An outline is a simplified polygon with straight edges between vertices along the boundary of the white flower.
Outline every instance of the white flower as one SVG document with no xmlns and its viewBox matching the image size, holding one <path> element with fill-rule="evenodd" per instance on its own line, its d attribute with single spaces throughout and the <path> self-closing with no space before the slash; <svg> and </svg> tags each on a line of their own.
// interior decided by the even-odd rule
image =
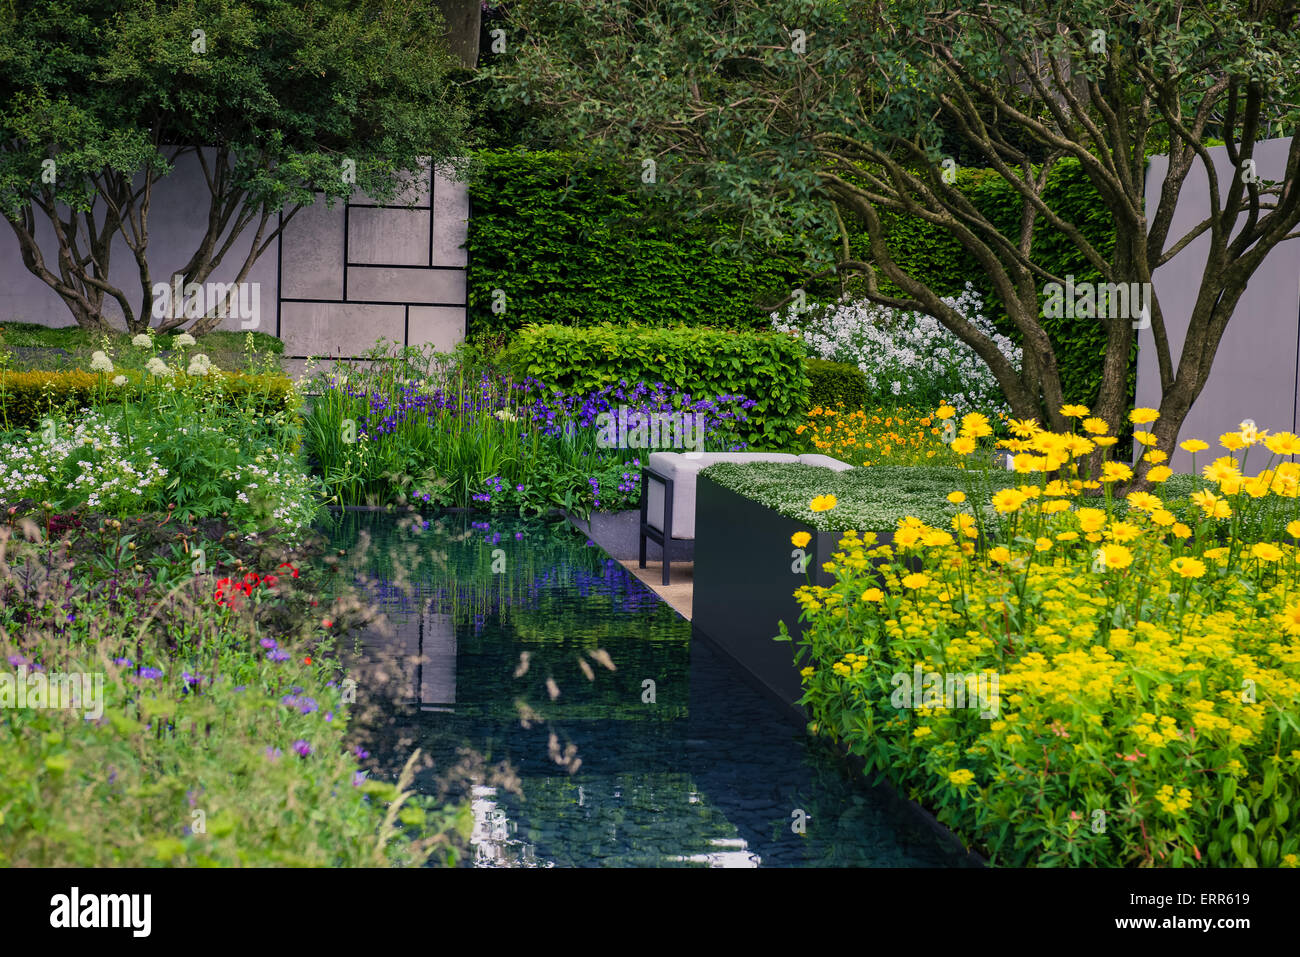
<svg viewBox="0 0 1300 957">
<path fill-rule="evenodd" d="M 145 368 L 151 375 L 158 376 L 169 376 L 173 374 L 173 370 L 164 363 L 163 360 L 157 357 L 152 357 L 146 364 Z"/>
<path fill-rule="evenodd" d="M 141 348 L 150 348 L 152 345 L 152 340 L 150 336 L 146 334 L 137 334 L 132 338 L 131 343 L 133 346 Z"/>
<path fill-rule="evenodd" d="M 125 386 L 127 383 L 127 377 L 119 374 L 112 381 L 113 385 L 119 387 Z"/>
<path fill-rule="evenodd" d="M 173 343 L 175 347 L 186 347 L 194 345 L 196 341 L 193 336 L 192 336 L 187 333 L 181 333 L 174 338 Z"/>
<path fill-rule="evenodd" d="M 95 351 L 92 355 L 90 366 L 91 371 L 108 373 L 113 371 L 113 364 L 105 352 L 101 351 Z"/>
<path fill-rule="evenodd" d="M 504 422 L 513 422 L 517 421 L 517 417 L 508 409 L 503 409 L 494 413 L 495 417 Z"/>
<path fill-rule="evenodd" d="M 191 376 L 206 376 L 213 368 L 210 359 L 206 354 L 200 353 L 196 353 L 191 359 L 186 373 Z"/>
</svg>

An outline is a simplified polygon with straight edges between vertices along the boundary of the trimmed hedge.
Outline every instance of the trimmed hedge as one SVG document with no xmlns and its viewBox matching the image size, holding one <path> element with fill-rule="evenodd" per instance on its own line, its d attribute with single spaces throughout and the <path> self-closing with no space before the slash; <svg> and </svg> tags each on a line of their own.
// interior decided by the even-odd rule
<svg viewBox="0 0 1300 957">
<path fill-rule="evenodd" d="M 606 322 L 661 326 L 705 324 L 744 329 L 765 328 L 768 320 L 757 304 L 774 302 L 799 286 L 812 298 L 835 298 L 838 286 L 808 282 L 796 245 L 761 251 L 751 263 L 718 256 L 711 244 L 732 227 L 715 222 L 683 223 L 657 204 L 632 172 L 556 152 L 489 151 L 478 154 L 480 173 L 470 188 L 468 322 L 471 336 L 511 331 L 533 322 L 590 327 Z M 958 295 L 969 280 L 983 296 L 985 314 L 1019 345 L 1022 339 L 1007 317 L 990 280 L 948 233 L 918 218 L 886 214 L 884 222 L 900 264 L 943 295 Z M 1056 347 L 1066 395 L 1072 401 L 1091 402 L 1098 391 L 1105 336 L 1100 324 L 1064 318 L 1042 320 Z M 1077 161 L 1061 161 L 1050 176 L 1045 200 L 1107 256 L 1114 245 L 1114 223 Z M 1013 236 L 1018 232 L 1019 194 L 993 171 L 962 167 L 957 172 L 957 184 L 998 227 Z M 1064 235 L 1040 222 L 1033 251 L 1044 267 L 1082 282 L 1101 279 Z M 851 251 L 856 258 L 868 258 L 866 230 L 847 214 Z M 493 290 L 505 292 L 505 312 L 493 313 Z M 1129 395 L 1135 388 L 1136 348 L 1130 362 Z"/>
<path fill-rule="evenodd" d="M 810 357 L 806 362 L 810 383 L 810 408 L 834 408 L 841 401 L 847 410 L 854 411 L 864 408 L 867 404 L 870 392 L 864 373 L 857 366 Z"/>
<path fill-rule="evenodd" d="M 101 385 L 100 375 L 82 370 L 60 371 L 11 371 L 0 374 L 0 428 L 33 428 L 52 408 L 73 410 L 99 403 L 101 394 L 107 402 L 119 401 L 124 395 L 139 396 L 145 375 L 137 370 L 122 369 L 109 376 L 125 375 L 129 381 L 126 386 Z M 223 380 L 227 402 L 238 403 L 251 394 L 264 395 L 267 399 L 257 405 L 257 412 L 264 414 L 293 407 L 297 400 L 290 379 L 279 375 L 252 375 L 223 371 L 215 374 Z"/>
<path fill-rule="evenodd" d="M 698 398 L 722 394 L 741 394 L 757 403 L 748 413 L 750 421 L 739 429 L 741 440 L 756 448 L 784 448 L 794 444 L 796 428 L 805 422 L 809 387 L 803 344 L 793 336 L 767 332 L 740 332 L 702 328 L 651 328 L 605 324 L 590 329 L 558 325 L 528 326 L 502 354 L 503 362 L 519 376 L 530 376 L 571 393 L 586 393 L 619 383 L 658 382 Z"/>
<path fill-rule="evenodd" d="M 751 262 L 720 256 L 710 245 L 732 227 L 716 223 L 686 223 L 669 207 L 656 205 L 633 171 L 597 164 L 565 153 L 488 151 L 477 154 L 480 170 L 470 187 L 471 211 L 468 232 L 468 324 L 470 336 L 518 329 L 530 322 L 589 327 L 606 322 L 661 326 L 710 325 L 748 329 L 765 328 L 768 318 L 755 304 L 776 302 L 800 285 L 813 294 L 815 286 L 803 280 L 802 257 L 791 243 L 785 250 L 757 251 Z M 505 292 L 504 313 L 493 313 L 493 290 Z M 816 289 L 819 294 L 832 295 L 830 286 Z"/>
</svg>

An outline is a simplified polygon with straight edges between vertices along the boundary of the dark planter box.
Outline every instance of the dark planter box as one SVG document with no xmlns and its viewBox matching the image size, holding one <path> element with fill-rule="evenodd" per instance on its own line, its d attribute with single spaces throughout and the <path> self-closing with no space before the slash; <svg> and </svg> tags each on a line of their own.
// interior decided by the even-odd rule
<svg viewBox="0 0 1300 957">
<path fill-rule="evenodd" d="M 761 687 L 788 708 L 792 716 L 806 722 L 806 715 L 796 703 L 803 694 L 799 670 L 809 662 L 794 660 L 797 644 L 775 641 L 783 621 L 794 643 L 802 634 L 799 605 L 793 594 L 803 584 L 832 585 L 834 578 L 821 567 L 838 547 L 843 531 L 817 532 L 701 475 L 697 481 L 693 616 L 693 628 L 735 660 Z M 804 551 L 808 558 L 805 572 L 796 572 L 791 536 L 802 529 L 813 536 Z M 892 532 L 876 533 L 878 543 L 892 541 Z"/>
</svg>

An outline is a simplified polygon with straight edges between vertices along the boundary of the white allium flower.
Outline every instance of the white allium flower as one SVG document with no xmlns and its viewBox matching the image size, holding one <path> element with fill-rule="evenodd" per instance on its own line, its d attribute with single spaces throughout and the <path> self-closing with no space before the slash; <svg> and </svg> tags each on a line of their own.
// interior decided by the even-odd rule
<svg viewBox="0 0 1300 957">
<path fill-rule="evenodd" d="M 202 353 L 197 353 L 192 357 L 187 370 L 187 374 L 191 376 L 207 376 L 212 369 L 211 361 L 207 355 Z"/>
<path fill-rule="evenodd" d="M 131 343 L 133 346 L 141 348 L 150 348 L 152 345 L 152 340 L 150 336 L 146 334 L 137 334 L 132 338 Z"/>
<path fill-rule="evenodd" d="M 172 370 L 159 357 L 154 357 L 147 362 L 145 368 L 151 375 L 158 376 L 168 376 L 173 374 Z"/>
<path fill-rule="evenodd" d="M 114 386 L 121 387 L 127 385 L 127 377 L 119 374 L 112 381 Z"/>
<path fill-rule="evenodd" d="M 101 351 L 95 351 L 92 355 L 90 366 L 91 371 L 108 373 L 113 371 L 113 364 L 105 352 Z"/>
<path fill-rule="evenodd" d="M 196 341 L 193 336 L 192 336 L 187 333 L 181 333 L 174 338 L 173 343 L 176 347 L 186 347 L 195 345 Z"/>
</svg>

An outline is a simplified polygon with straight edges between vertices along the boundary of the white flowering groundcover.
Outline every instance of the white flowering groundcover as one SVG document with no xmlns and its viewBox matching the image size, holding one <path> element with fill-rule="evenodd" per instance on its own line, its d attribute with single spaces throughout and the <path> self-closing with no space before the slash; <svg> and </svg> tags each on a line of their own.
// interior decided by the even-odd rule
<svg viewBox="0 0 1300 957">
<path fill-rule="evenodd" d="M 800 313 L 793 305 L 784 313 L 773 313 L 771 319 L 774 330 L 799 334 L 812 356 L 854 365 L 864 372 L 870 392 L 886 403 L 932 408 L 945 400 L 955 406 L 960 414 L 974 410 L 1004 414 L 1008 409 L 992 372 L 976 353 L 931 315 L 888 308 L 865 300 L 856 301 L 845 299 L 835 303 L 815 305 Z M 969 282 L 959 296 L 942 300 L 993 341 L 1004 355 L 1019 369 L 1022 351 L 982 314 L 982 299 Z"/>
</svg>

